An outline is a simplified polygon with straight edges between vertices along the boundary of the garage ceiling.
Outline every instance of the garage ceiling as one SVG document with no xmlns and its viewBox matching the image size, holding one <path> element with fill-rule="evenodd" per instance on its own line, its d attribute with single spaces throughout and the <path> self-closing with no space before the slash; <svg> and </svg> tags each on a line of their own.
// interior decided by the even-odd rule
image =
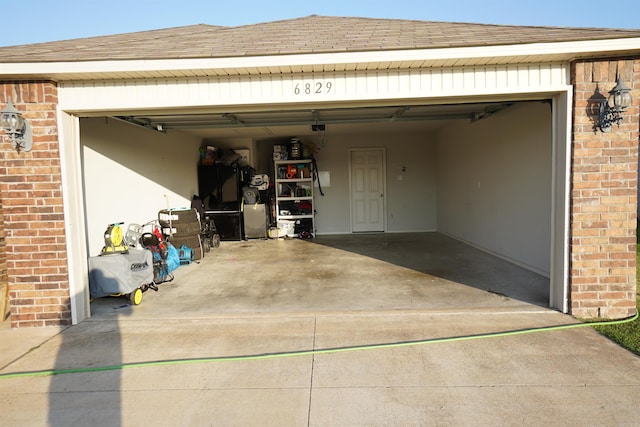
<svg viewBox="0 0 640 427">
<path fill-rule="evenodd" d="M 254 136 L 275 137 L 296 135 L 300 136 L 313 134 L 314 130 L 337 129 L 344 133 L 355 132 L 365 126 L 370 130 L 397 124 L 403 124 L 403 129 L 420 130 L 432 130 L 451 120 L 465 120 L 474 121 L 483 119 L 510 106 L 515 102 L 488 102 L 480 103 L 437 105 L 402 105 L 378 107 L 338 108 L 312 108 L 289 110 L 249 111 L 233 111 L 218 113 L 178 113 L 121 115 L 113 118 L 160 132 L 181 131 L 205 138 Z"/>
</svg>

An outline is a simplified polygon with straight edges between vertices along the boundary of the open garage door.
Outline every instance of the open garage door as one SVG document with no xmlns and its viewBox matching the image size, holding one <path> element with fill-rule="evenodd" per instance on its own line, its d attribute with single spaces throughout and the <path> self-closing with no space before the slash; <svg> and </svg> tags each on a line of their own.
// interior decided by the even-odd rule
<svg viewBox="0 0 640 427">
<path fill-rule="evenodd" d="M 115 221 L 138 223 L 155 216 L 160 209 L 187 205 L 198 188 L 196 167 L 201 146 L 216 146 L 224 149 L 247 150 L 256 173 L 272 174 L 272 147 L 296 137 L 315 146 L 318 169 L 331 179 L 315 202 L 317 235 L 350 234 L 349 189 L 349 151 L 378 146 L 386 151 L 387 209 L 387 231 L 394 233 L 441 233 L 513 263 L 544 278 L 543 299 L 549 301 L 549 289 L 551 240 L 553 153 L 551 104 L 543 100 L 450 105 L 372 107 L 320 110 L 262 111 L 206 114 L 154 113 L 82 118 L 80 122 L 88 248 L 91 255 L 100 249 L 105 225 Z M 314 124 L 323 124 L 321 133 L 315 130 Z M 104 201 L 105 191 L 109 196 L 110 204 Z"/>
</svg>

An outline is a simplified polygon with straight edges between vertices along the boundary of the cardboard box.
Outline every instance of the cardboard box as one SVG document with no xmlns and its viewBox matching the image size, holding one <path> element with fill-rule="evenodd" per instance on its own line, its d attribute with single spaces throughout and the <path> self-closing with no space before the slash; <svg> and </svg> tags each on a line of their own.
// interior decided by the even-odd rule
<svg viewBox="0 0 640 427">
<path fill-rule="evenodd" d="M 290 237 L 295 237 L 295 221 L 293 220 L 281 220 L 277 222 L 278 228 L 278 236 L 281 237 L 287 236 Z"/>
</svg>

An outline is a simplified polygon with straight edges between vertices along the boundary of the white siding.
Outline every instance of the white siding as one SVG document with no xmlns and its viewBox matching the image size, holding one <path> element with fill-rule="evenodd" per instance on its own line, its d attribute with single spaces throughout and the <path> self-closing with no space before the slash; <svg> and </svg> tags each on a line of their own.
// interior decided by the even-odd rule
<svg viewBox="0 0 640 427">
<path fill-rule="evenodd" d="M 449 97 L 469 97 L 492 94 L 519 94 L 560 91 L 565 89 L 568 82 L 567 66 L 555 64 L 531 64 L 525 65 L 468 67 L 413 70 L 396 70 L 353 72 L 337 72 L 281 75 L 261 75 L 255 76 L 128 80 L 119 80 L 60 83 L 60 103 L 63 110 L 72 112 L 111 111 L 190 107 L 209 107 L 239 105 L 272 106 L 276 104 L 371 101 L 423 99 Z"/>
</svg>

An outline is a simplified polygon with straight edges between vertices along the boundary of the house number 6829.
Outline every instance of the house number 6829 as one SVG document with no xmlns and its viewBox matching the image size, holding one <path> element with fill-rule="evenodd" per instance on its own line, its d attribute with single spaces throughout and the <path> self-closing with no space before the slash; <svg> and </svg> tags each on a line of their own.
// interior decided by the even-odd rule
<svg viewBox="0 0 640 427">
<path fill-rule="evenodd" d="M 299 82 L 295 83 L 293 91 L 295 95 L 318 95 L 327 94 L 331 92 L 333 88 L 333 83 L 330 81 L 315 81 L 313 82 Z"/>
</svg>

